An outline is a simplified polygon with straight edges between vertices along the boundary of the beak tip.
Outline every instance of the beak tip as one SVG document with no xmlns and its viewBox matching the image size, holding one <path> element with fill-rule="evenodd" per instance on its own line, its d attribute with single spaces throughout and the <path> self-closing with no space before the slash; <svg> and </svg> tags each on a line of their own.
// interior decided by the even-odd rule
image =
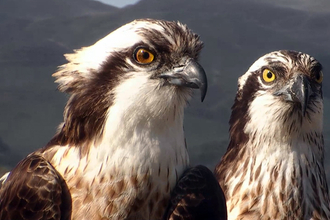
<svg viewBox="0 0 330 220">
<path fill-rule="evenodd" d="M 200 88 L 201 94 L 201 102 L 203 102 L 206 96 L 207 92 L 207 85 L 203 84 Z"/>
<path fill-rule="evenodd" d="M 189 87 L 199 89 L 201 93 L 201 102 L 203 102 L 206 96 L 208 85 L 207 81 L 207 77 L 205 71 L 201 65 L 197 62 L 191 59 L 190 59 L 187 64 L 185 68 L 185 72 L 189 75 L 190 75 L 191 79 L 190 80 L 186 79 L 186 80 L 191 82 L 194 86 L 187 86 Z"/>
</svg>

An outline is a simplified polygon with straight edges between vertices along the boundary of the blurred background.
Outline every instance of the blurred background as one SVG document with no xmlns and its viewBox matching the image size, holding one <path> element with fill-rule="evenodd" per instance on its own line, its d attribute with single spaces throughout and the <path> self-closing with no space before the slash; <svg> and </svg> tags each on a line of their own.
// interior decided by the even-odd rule
<svg viewBox="0 0 330 220">
<path fill-rule="evenodd" d="M 66 62 L 63 55 L 83 46 L 89 46 L 123 24 L 138 18 L 152 18 L 170 20 L 179 20 L 200 35 L 205 44 L 200 61 L 207 73 L 209 82 L 209 90 L 204 103 L 200 103 L 197 94 L 191 102 L 185 116 L 185 131 L 192 164 L 204 164 L 213 169 L 224 153 L 229 142 L 228 133 L 231 109 L 237 88 L 237 78 L 244 73 L 254 61 L 264 54 L 275 50 L 286 49 L 301 51 L 310 54 L 320 61 L 324 67 L 324 80 L 323 84 L 325 108 L 324 117 L 324 131 L 326 150 L 325 162 L 329 181 L 330 179 L 330 87 L 330 0 L 289 0 L 258 0 L 136 0 L 102 0 L 102 2 L 90 0 L 0 0 L 0 173 L 10 169 L 22 158 L 36 149 L 44 146 L 54 134 L 58 125 L 62 120 L 63 109 L 68 96 L 56 90 L 57 86 L 51 76 L 58 66 Z"/>
</svg>

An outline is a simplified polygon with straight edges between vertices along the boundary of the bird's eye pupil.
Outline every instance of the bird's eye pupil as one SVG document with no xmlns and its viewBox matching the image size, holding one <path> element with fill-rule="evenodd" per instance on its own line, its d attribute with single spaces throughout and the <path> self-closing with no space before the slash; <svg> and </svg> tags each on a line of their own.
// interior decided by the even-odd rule
<svg viewBox="0 0 330 220">
<path fill-rule="evenodd" d="M 270 83 L 274 81 L 276 77 L 274 73 L 270 70 L 268 69 L 264 69 L 262 73 L 262 77 L 263 79 L 266 83 Z"/>
<path fill-rule="evenodd" d="M 274 74 L 269 71 L 267 74 L 267 76 L 269 79 L 272 78 L 273 75 Z"/>
<path fill-rule="evenodd" d="M 148 59 L 149 57 L 149 53 L 144 51 L 142 52 L 142 56 L 144 59 Z"/>
</svg>

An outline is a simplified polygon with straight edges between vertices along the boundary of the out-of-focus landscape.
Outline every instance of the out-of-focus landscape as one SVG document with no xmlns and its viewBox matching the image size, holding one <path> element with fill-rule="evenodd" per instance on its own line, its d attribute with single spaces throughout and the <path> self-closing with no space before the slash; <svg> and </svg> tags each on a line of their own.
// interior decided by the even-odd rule
<svg viewBox="0 0 330 220">
<path fill-rule="evenodd" d="M 212 169 L 225 152 L 228 142 L 228 123 L 237 87 L 237 78 L 244 73 L 255 60 L 266 53 L 281 49 L 298 50 L 312 55 L 324 65 L 324 78 L 323 87 L 325 108 L 324 115 L 324 131 L 326 150 L 325 162 L 329 181 L 330 179 L 330 122 L 330 106 L 329 102 L 330 94 L 330 0 L 293 0 L 289 1 L 255 0 L 169 0 L 165 1 L 153 0 L 142 0 L 135 4 L 120 8 L 89 0 L 0 0 L 0 173 L 10 169 L 25 156 L 36 149 L 44 146 L 54 134 L 58 125 L 62 120 L 62 112 L 68 96 L 56 90 L 57 86 L 51 76 L 58 66 L 66 62 L 63 55 L 81 47 L 91 45 L 118 27 L 137 18 L 152 18 L 170 20 L 178 20 L 188 25 L 192 30 L 200 35 L 205 44 L 200 61 L 208 75 L 209 89 L 204 103 L 200 103 L 197 94 L 191 102 L 185 116 L 185 131 L 192 164 L 204 164 Z"/>
</svg>

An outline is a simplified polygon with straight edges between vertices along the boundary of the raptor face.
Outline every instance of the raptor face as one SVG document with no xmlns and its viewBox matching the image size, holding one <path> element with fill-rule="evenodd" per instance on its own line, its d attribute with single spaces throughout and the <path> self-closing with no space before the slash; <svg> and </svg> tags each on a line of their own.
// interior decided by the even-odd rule
<svg viewBox="0 0 330 220">
<path fill-rule="evenodd" d="M 239 80 L 239 86 L 230 122 L 231 126 L 231 130 L 240 129 L 244 129 L 246 134 L 251 132 L 260 131 L 260 134 L 267 130 L 266 136 L 277 138 L 283 138 L 295 132 L 311 130 L 322 131 L 323 109 L 322 84 L 323 75 L 321 64 L 312 57 L 306 54 L 292 51 L 277 51 L 266 55 L 257 60 Z M 243 116 L 243 120 L 237 120 L 239 115 Z M 231 132 L 233 137 L 239 132 Z M 244 134 L 237 138 L 244 139 Z"/>
<path fill-rule="evenodd" d="M 254 85 L 260 94 L 264 91 L 275 96 L 278 96 L 281 101 L 283 101 L 285 106 L 289 107 L 293 111 L 297 111 L 296 107 L 300 107 L 300 112 L 304 117 L 308 106 L 313 113 L 313 105 L 315 102 L 322 103 L 322 82 L 323 78 L 322 67 L 320 63 L 312 57 L 306 54 L 290 51 L 281 51 L 268 54 L 259 59 L 252 65 L 247 74 L 241 78 L 240 83 L 244 83 L 244 79 L 249 73 L 254 75 L 258 82 Z M 254 94 L 257 99 L 259 94 Z"/>
</svg>

